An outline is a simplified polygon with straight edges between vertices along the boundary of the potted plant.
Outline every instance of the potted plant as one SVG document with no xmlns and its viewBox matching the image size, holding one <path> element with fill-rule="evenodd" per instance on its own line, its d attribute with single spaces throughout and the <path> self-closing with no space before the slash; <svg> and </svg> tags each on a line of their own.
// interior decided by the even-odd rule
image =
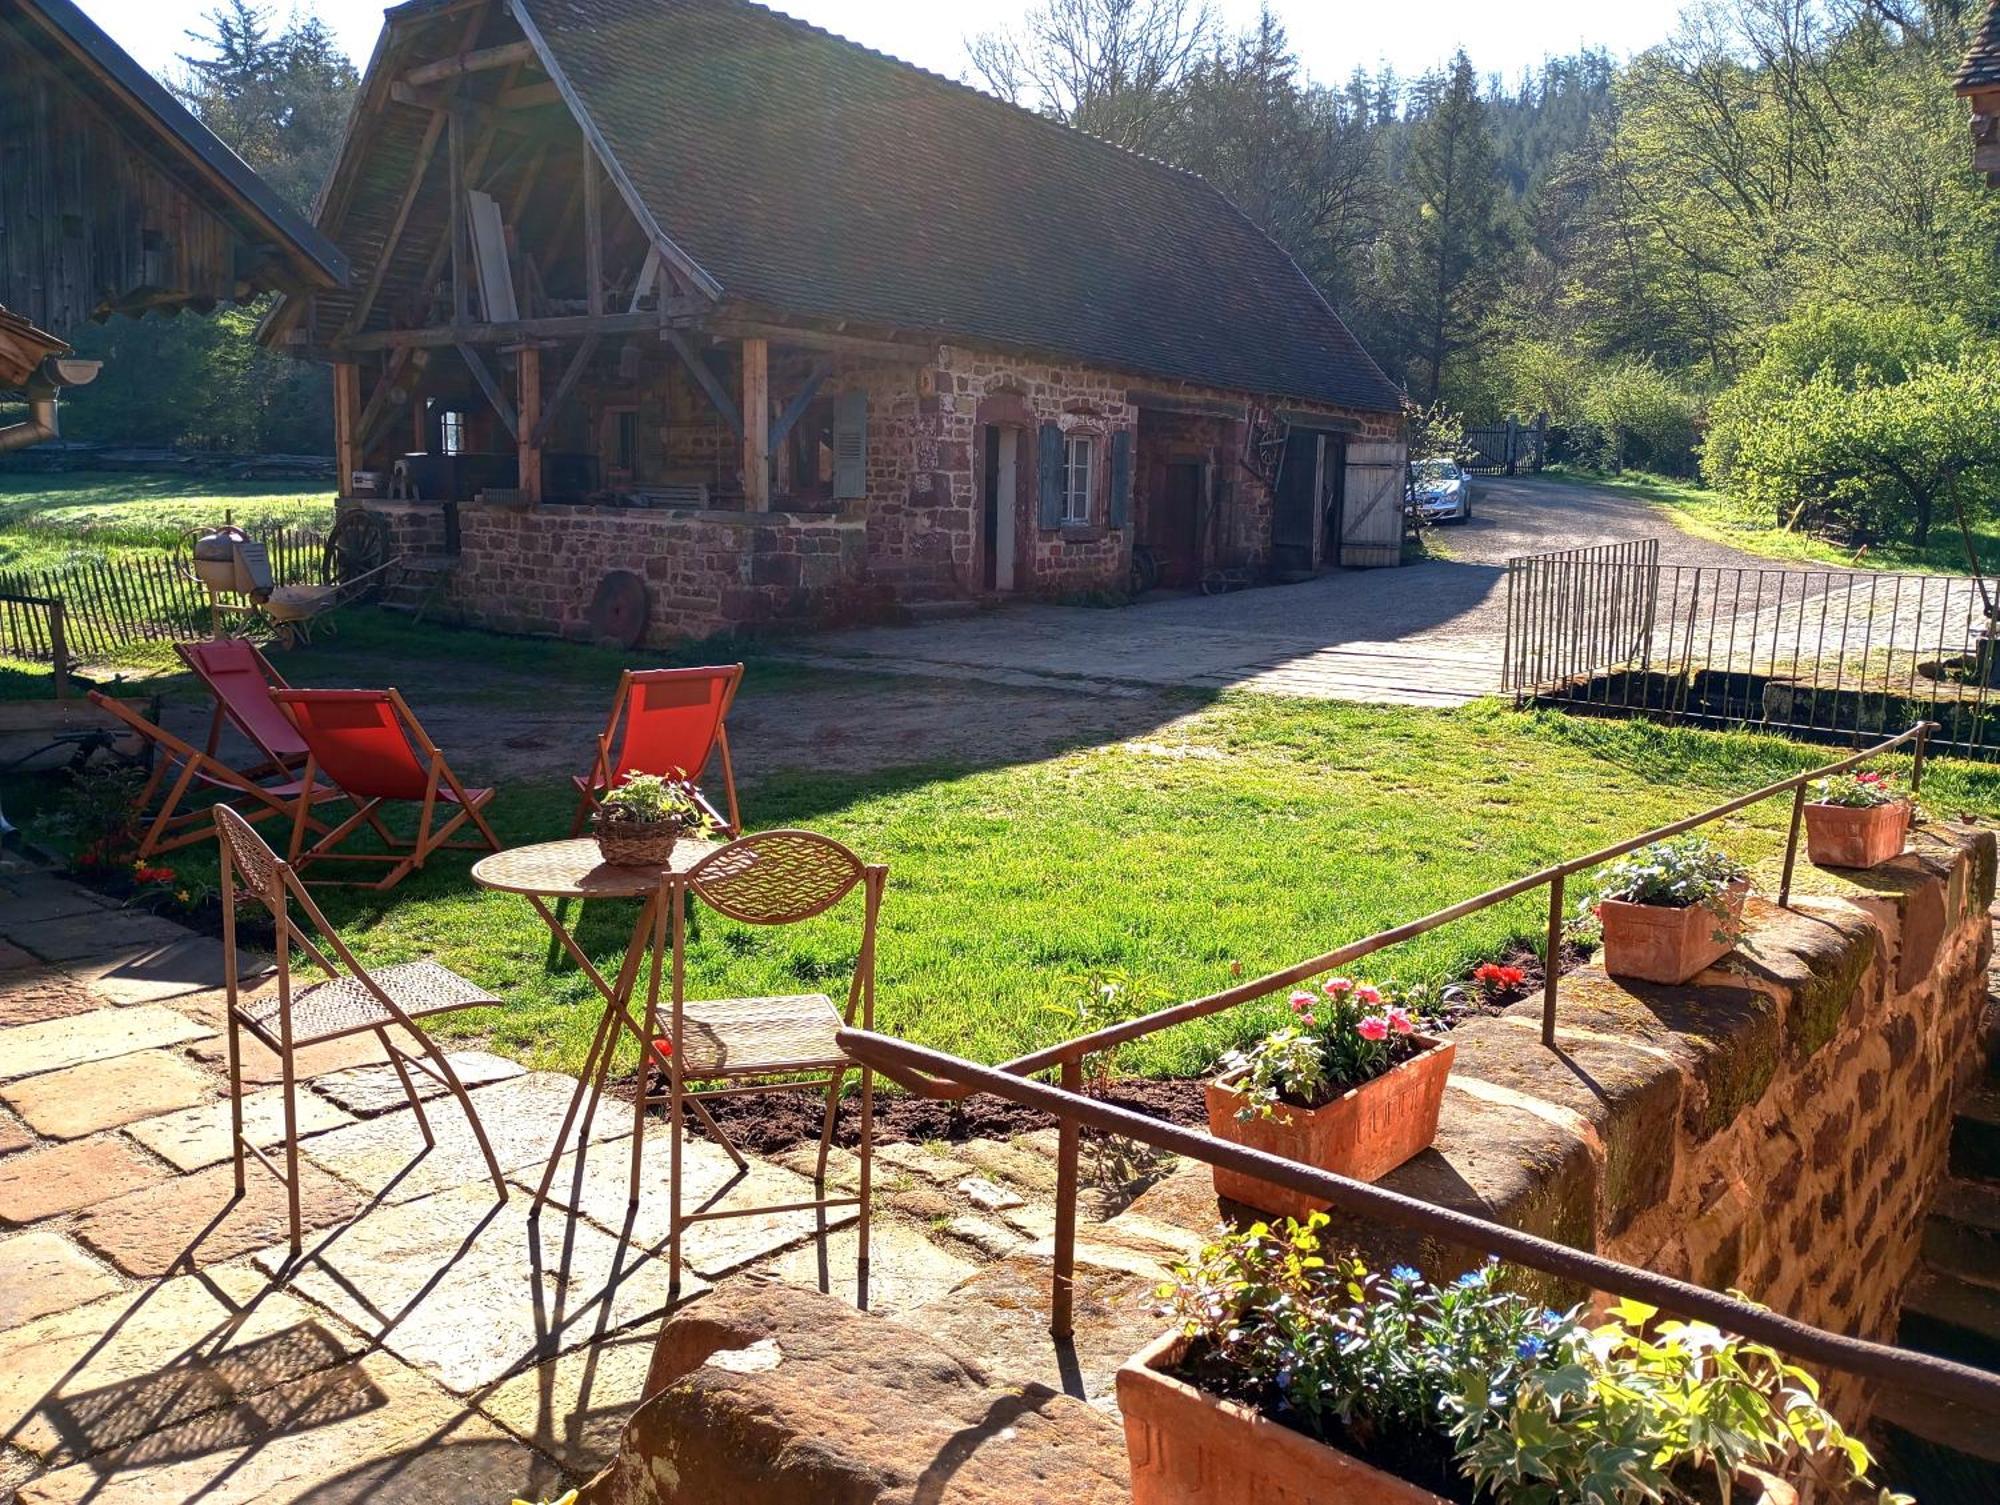
<svg viewBox="0 0 2000 1505">
<path fill-rule="evenodd" d="M 1292 1022 L 1222 1059 L 1218 1076 L 1205 1085 L 1207 1116 L 1215 1136 L 1358 1180 L 1375 1180 L 1428 1147 L 1435 1135 L 1444 1087 L 1456 1047 L 1420 1030 L 1407 1002 L 1390 1001 L 1378 987 L 1334 977 L 1318 991 L 1291 994 Z M 1213 1168 L 1217 1193 L 1277 1215 L 1304 1218 L 1327 1204 L 1229 1169 Z"/>
<path fill-rule="evenodd" d="M 1322 1216 L 1278 1233 L 1261 1224 L 1216 1242 L 1162 1290 L 1175 1325 L 1118 1371 L 1117 1388 L 1131 1462 L 1133 1505 L 1257 1505 L 1274 1499 L 1428 1505 L 1447 1500 L 1497 1505 L 1593 1500 L 1619 1505 L 1723 1499 L 1793 1505 L 1797 1481 L 1846 1499 L 1873 1461 L 1817 1403 L 1813 1380 L 1770 1349 L 1733 1339 L 1706 1325 L 1656 1321 L 1653 1309 L 1626 1301 L 1597 1327 L 1510 1290 L 1493 1261 L 1439 1286 L 1407 1266 L 1381 1274 L 1321 1248 Z"/>
<path fill-rule="evenodd" d="M 1746 870 L 1735 859 L 1702 836 L 1689 834 L 1644 846 L 1609 864 L 1593 904 L 1603 932 L 1604 967 L 1611 975 L 1670 984 L 1684 983 L 1735 947 L 1742 933 L 1741 915 L 1748 886 Z"/>
<path fill-rule="evenodd" d="M 715 829 L 689 781 L 633 772 L 602 796 L 593 817 L 593 833 L 604 862 L 611 865 L 666 868 L 679 838 L 686 834 L 706 839 Z"/>
<path fill-rule="evenodd" d="M 1911 802 L 1895 791 L 1887 774 L 1856 772 L 1817 779 L 1808 788 L 1809 798 L 1804 806 L 1809 858 L 1816 866 L 1839 868 L 1871 868 L 1901 853 L 1912 814 Z"/>
</svg>

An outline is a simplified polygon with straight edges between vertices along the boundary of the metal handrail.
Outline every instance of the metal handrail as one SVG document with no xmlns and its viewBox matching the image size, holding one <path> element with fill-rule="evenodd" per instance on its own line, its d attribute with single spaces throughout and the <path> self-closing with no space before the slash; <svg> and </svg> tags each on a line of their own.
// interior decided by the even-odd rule
<svg viewBox="0 0 2000 1505">
<path fill-rule="evenodd" d="M 1789 907 L 1807 786 L 1816 779 L 1838 773 L 1914 741 L 1911 792 L 1921 788 L 1926 741 L 1935 723 L 1921 721 L 1899 734 L 1845 758 L 1804 771 L 1640 835 L 1534 872 L 1435 912 L 1219 992 L 1177 1004 L 1022 1055 L 989 1069 L 1019 1079 L 1050 1069 L 1060 1070 L 1062 1087 L 1073 1091 L 1081 1086 L 1083 1058 L 1265 996 L 1543 886 L 1550 890 L 1541 1035 L 1544 1046 L 1554 1049 L 1566 878 L 1651 843 L 1678 835 L 1785 792 L 1794 794 L 1778 904 Z M 1079 1149 L 1074 1123 L 1065 1119 L 1059 1137 L 1056 1225 L 1054 1235 L 1056 1274 L 1054 1330 L 1061 1336 L 1069 1333 Z M 954 1077 L 933 1077 L 908 1069 L 895 1079 L 912 1092 L 932 1099 L 959 1100 L 977 1089 Z"/>
<path fill-rule="evenodd" d="M 1835 1333 L 1694 1284 L 1591 1254 L 1520 1230 L 1207 1135 L 1068 1091 L 877 1033 L 844 1027 L 836 1037 L 846 1055 L 906 1086 L 938 1076 L 1057 1116 L 1067 1136 L 1083 1125 L 1264 1180 L 1354 1213 L 1376 1218 L 1603 1291 L 1639 1297 L 1669 1313 L 1698 1320 L 1806 1360 L 2000 1416 L 2000 1375 L 1925 1354 Z"/>
</svg>

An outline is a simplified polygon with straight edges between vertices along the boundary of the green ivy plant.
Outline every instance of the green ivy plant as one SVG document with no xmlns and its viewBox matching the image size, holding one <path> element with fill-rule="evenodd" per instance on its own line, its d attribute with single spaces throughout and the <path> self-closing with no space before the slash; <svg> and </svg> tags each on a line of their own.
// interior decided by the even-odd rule
<svg viewBox="0 0 2000 1505">
<path fill-rule="evenodd" d="M 634 771 L 617 787 L 606 792 L 601 798 L 597 818 L 600 822 L 672 823 L 683 833 L 705 838 L 714 832 L 714 823 L 696 798 L 693 785 L 685 780 L 639 773 Z"/>
</svg>

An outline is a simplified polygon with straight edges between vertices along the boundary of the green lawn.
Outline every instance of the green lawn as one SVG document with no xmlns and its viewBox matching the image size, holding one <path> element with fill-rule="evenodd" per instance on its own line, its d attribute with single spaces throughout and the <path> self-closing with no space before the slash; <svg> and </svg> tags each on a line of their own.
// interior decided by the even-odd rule
<svg viewBox="0 0 2000 1505">
<path fill-rule="evenodd" d="M 1615 475 L 1553 470 L 1542 472 L 1542 479 L 1627 495 L 1663 504 L 1664 515 L 1685 533 L 1766 558 L 1899 572 L 1957 575 L 1969 574 L 1963 542 L 1948 516 L 1940 519 L 1929 541 L 1921 550 L 1905 541 L 1882 542 L 1859 550 L 1772 525 L 1764 515 L 1748 513 L 1734 499 L 1690 481 L 1636 471 Z M 2000 562 L 2000 523 L 1989 521 L 1974 526 L 1973 537 L 1982 561 L 1990 569 Z"/>
<path fill-rule="evenodd" d="M 1120 971 L 1165 994 L 1193 997 L 1423 914 L 1550 862 L 1665 822 L 1828 756 L 1778 740 L 1516 712 L 1487 703 L 1452 713 L 1325 704 L 1243 694 L 1208 703 L 1139 744 L 1111 743 L 1016 765 L 901 766 L 864 776 L 779 771 L 744 791 L 752 827 L 805 826 L 831 833 L 892 868 L 880 954 L 879 1023 L 888 1030 L 981 1060 L 997 1061 L 1077 1032 L 1076 1018 L 1062 1013 L 1094 971 Z M 506 996 L 506 1008 L 462 1017 L 447 1026 L 533 1064 L 576 1069 L 598 1012 L 580 974 L 545 970 L 546 933 L 521 899 L 477 891 L 465 877 L 469 858 L 456 853 L 386 895 L 324 889 L 327 910 L 366 958 L 384 962 L 434 955 Z M 696 995 L 839 990 L 854 955 L 854 929 L 832 917 L 791 929 L 757 931 L 706 916 L 690 959 Z M 1544 927 L 1544 900 L 1531 895 L 1380 955 L 1356 971 L 1378 979 L 1443 980 Z M 1188 1026 L 1135 1048 L 1124 1066 L 1151 1073 L 1192 1074 L 1274 1017 L 1275 1004 Z M 560 778 L 504 788 L 493 817 L 507 843 L 559 836 L 567 825 L 571 795 Z M 1933 811 L 2000 816 L 2000 770 L 1937 761 L 1924 791 Z M 1786 802 L 1774 801 L 1721 824 L 1715 832 L 1775 884 Z M 594 958 L 613 959 L 632 920 L 628 906 L 590 906 L 580 932 Z M 553 675 L 577 672 L 560 644 L 536 646 Z M 180 853 L 181 878 L 199 880 L 209 860 Z"/>
<path fill-rule="evenodd" d="M 333 495 L 265 481 L 231 483 L 205 478 L 150 474 L 82 472 L 50 476 L 0 471 L 0 570 L 57 568 L 78 560 L 115 558 L 174 549 L 187 528 L 221 522 L 227 513 L 240 525 L 280 521 L 324 526 L 332 522 Z"/>
</svg>

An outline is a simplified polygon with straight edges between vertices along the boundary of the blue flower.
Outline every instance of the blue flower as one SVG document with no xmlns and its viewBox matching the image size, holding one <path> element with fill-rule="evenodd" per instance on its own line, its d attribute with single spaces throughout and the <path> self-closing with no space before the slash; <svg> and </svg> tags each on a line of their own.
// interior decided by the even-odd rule
<svg viewBox="0 0 2000 1505">
<path fill-rule="evenodd" d="M 1422 1280 L 1421 1271 L 1406 1265 L 1393 1266 L 1390 1272 L 1391 1278 L 1396 1281 L 1414 1284 Z"/>
<path fill-rule="evenodd" d="M 1541 1320 L 1544 1325 L 1552 1327 L 1558 1327 L 1566 1324 L 1568 1313 L 1551 1308 L 1546 1308 L 1541 1315 Z"/>
<path fill-rule="evenodd" d="M 1531 1335 L 1523 1338 L 1517 1346 L 1517 1356 L 1524 1360 L 1533 1361 L 1543 1356 L 1547 1348 L 1546 1340 L 1538 1336 Z"/>
<path fill-rule="evenodd" d="M 1459 1289 L 1468 1289 L 1482 1285 L 1486 1282 L 1487 1274 L 1485 1268 L 1480 1268 L 1463 1274 L 1454 1282 Z"/>
</svg>

